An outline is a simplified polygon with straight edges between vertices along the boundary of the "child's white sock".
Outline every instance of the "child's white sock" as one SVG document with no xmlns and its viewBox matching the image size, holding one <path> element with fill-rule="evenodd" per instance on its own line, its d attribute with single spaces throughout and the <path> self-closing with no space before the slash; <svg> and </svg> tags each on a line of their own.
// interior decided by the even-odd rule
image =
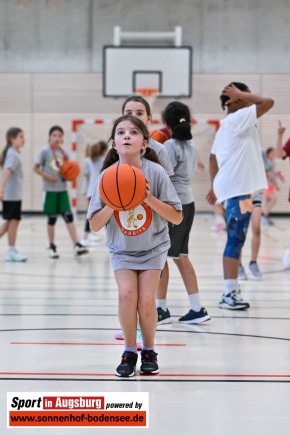
<svg viewBox="0 0 290 435">
<path fill-rule="evenodd" d="M 156 299 L 156 308 L 162 308 L 164 310 L 168 309 L 167 308 L 166 299 Z"/>
<path fill-rule="evenodd" d="M 234 291 L 238 290 L 238 286 L 237 279 L 225 279 L 224 282 L 224 287 L 225 285 L 224 292 L 224 296 L 228 296 Z"/>
<path fill-rule="evenodd" d="M 188 295 L 188 296 L 191 309 L 196 312 L 199 312 L 201 309 L 202 308 L 198 292 L 195 293 L 191 294 Z"/>
</svg>

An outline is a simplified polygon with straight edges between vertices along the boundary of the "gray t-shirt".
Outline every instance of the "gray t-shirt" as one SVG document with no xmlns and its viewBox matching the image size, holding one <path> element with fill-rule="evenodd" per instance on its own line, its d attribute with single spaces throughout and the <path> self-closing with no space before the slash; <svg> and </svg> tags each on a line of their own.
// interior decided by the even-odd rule
<svg viewBox="0 0 290 435">
<path fill-rule="evenodd" d="M 119 212 L 115 212 L 106 225 L 107 239 L 107 244 L 112 264 L 114 269 L 123 268 L 123 264 L 131 264 L 130 268 L 141 270 L 139 269 L 155 268 L 154 266 L 157 262 L 156 258 L 168 251 L 170 244 L 167 221 L 147 205 L 144 202 L 133 210 Z M 149 179 L 151 193 L 160 200 L 172 205 L 178 210 L 182 210 L 181 204 L 171 181 L 165 169 L 160 165 L 143 158 L 141 170 L 145 177 Z M 99 190 L 99 183 L 104 171 L 99 176 L 89 206 L 87 217 L 90 219 L 94 213 L 106 206 L 100 197 Z"/>
<path fill-rule="evenodd" d="M 194 172 L 197 160 L 197 154 L 196 149 L 192 140 L 184 141 L 180 141 L 176 139 L 170 139 L 164 143 L 171 162 L 174 171 L 174 175 L 171 178 L 173 184 L 179 197 L 182 204 L 188 204 L 194 201 L 194 198 L 190 182 L 190 180 Z"/>
<path fill-rule="evenodd" d="M 150 138 L 148 146 L 153 149 L 156 153 L 162 166 L 164 167 L 170 177 L 174 174 L 174 173 L 170 159 L 166 149 L 164 145 Z"/>
<path fill-rule="evenodd" d="M 46 192 L 57 192 L 66 191 L 67 189 L 66 185 L 66 181 L 62 178 L 59 171 L 59 167 L 57 166 L 55 158 L 50 147 L 51 146 L 47 146 L 42 149 L 36 160 L 36 164 L 41 166 L 43 171 L 52 175 L 56 177 L 59 180 L 56 182 L 51 182 L 43 178 L 43 190 Z M 64 156 L 60 150 L 55 150 L 54 152 L 57 159 L 60 165 L 64 162 Z M 66 151 L 65 153 L 68 159 L 69 157 Z"/>
<path fill-rule="evenodd" d="M 23 173 L 21 157 L 20 152 L 16 150 L 12 147 L 10 147 L 7 152 L 3 167 L 3 169 L 11 169 L 12 171 L 9 177 L 6 185 L 4 194 L 3 199 L 5 201 L 22 201 L 23 177 Z"/>
</svg>

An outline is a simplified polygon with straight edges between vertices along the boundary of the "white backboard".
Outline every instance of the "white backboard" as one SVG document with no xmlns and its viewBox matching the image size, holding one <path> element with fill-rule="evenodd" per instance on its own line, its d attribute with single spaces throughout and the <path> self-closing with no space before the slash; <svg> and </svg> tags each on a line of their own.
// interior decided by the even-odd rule
<svg viewBox="0 0 290 435">
<path fill-rule="evenodd" d="M 103 97 L 126 97 L 136 92 L 137 88 L 157 88 L 159 91 L 159 97 L 191 97 L 192 93 L 192 47 L 158 47 L 122 46 L 118 47 L 114 46 L 105 46 L 103 49 Z"/>
</svg>

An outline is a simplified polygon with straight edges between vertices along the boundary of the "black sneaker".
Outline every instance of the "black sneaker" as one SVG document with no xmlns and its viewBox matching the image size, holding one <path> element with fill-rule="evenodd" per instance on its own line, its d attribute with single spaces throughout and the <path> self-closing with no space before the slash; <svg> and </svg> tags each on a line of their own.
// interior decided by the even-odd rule
<svg viewBox="0 0 290 435">
<path fill-rule="evenodd" d="M 58 254 L 56 245 L 55 245 L 51 243 L 48 249 L 49 253 L 49 257 L 53 259 L 57 259 L 59 258 L 59 254 Z"/>
<path fill-rule="evenodd" d="M 137 354 L 133 352 L 125 351 L 122 355 L 121 363 L 120 364 L 117 368 L 115 374 L 120 377 L 131 377 L 135 375 L 137 359 L 138 359 L 138 355 Z"/>
<path fill-rule="evenodd" d="M 158 307 L 157 310 L 158 318 L 157 323 L 158 321 L 158 325 L 163 324 L 167 324 L 172 323 L 172 319 L 170 315 L 170 313 L 168 309 L 164 310 L 160 307 Z"/>
<path fill-rule="evenodd" d="M 180 323 L 193 324 L 198 324 L 207 321 L 211 319 L 206 309 L 204 308 L 200 308 L 202 309 L 198 312 L 195 311 L 191 309 L 190 310 L 188 313 L 180 318 L 179 317 L 179 321 Z"/>
<path fill-rule="evenodd" d="M 75 255 L 78 256 L 89 253 L 89 252 L 88 248 L 81 244 L 82 243 L 77 242 L 75 245 Z"/>
<path fill-rule="evenodd" d="M 141 353 L 141 362 L 140 373 L 146 375 L 157 374 L 159 373 L 159 369 L 157 361 L 157 356 L 158 354 L 152 350 L 142 350 Z"/>
</svg>

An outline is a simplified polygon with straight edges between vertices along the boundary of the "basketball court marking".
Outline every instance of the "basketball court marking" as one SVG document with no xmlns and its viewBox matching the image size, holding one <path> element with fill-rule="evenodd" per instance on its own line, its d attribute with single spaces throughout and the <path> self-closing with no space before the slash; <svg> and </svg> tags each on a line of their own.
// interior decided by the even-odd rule
<svg viewBox="0 0 290 435">
<path fill-rule="evenodd" d="M 115 374 L 97 374 L 53 373 L 12 372 L 0 372 L 0 376 L 5 375 L 12 375 L 17 377 L 11 378 L 9 377 L 0 377 L 0 381 L 50 381 L 65 381 L 100 382 L 104 381 L 119 382 L 149 382 L 158 383 L 162 382 L 177 383 L 261 383 L 290 383 L 290 375 L 270 374 L 263 375 L 247 374 L 194 374 L 167 374 L 163 373 L 158 375 L 150 376 L 145 376 L 137 373 L 133 378 L 124 378 L 116 377 Z M 30 377 L 32 378 L 24 377 L 25 378 L 18 377 L 23 375 L 36 376 L 47 376 L 45 377 Z M 171 378 L 183 378 L 185 377 L 193 379 L 173 379 Z M 78 376 L 78 378 L 74 377 L 69 378 L 65 376 Z M 83 378 L 83 376 L 91 376 L 88 378 Z M 49 377 L 51 376 L 58 376 L 55 378 Z"/>
<path fill-rule="evenodd" d="M 58 233 L 58 244 L 63 247 L 63 254 L 58 262 L 50 262 L 45 251 L 46 226 L 43 218 L 33 218 L 30 225 L 23 225 L 19 240 L 29 258 L 27 264 L 2 264 L 0 279 L 0 334 L 2 342 L 0 377 L 3 404 L 8 391 L 51 391 L 55 387 L 62 392 L 101 390 L 135 391 L 149 391 L 151 403 L 152 434 L 165 433 L 160 427 L 160 415 L 167 431 L 179 432 L 173 416 L 176 411 L 186 426 L 194 403 L 194 412 L 202 418 L 196 422 L 201 433 L 208 418 L 208 408 L 214 406 L 218 422 L 225 402 L 231 407 L 230 416 L 225 415 L 224 435 L 232 432 L 228 418 L 239 420 L 243 414 L 253 427 L 268 428 L 270 423 L 282 433 L 287 433 L 288 411 L 290 372 L 287 360 L 290 337 L 288 325 L 290 318 L 289 288 L 290 280 L 289 271 L 281 271 L 280 263 L 284 250 L 285 235 L 279 236 L 275 227 L 268 230 L 278 241 L 262 237 L 261 268 L 265 276 L 261 282 L 249 280 L 242 284 L 243 295 L 253 305 L 248 312 L 232 312 L 218 309 L 218 302 L 223 283 L 221 263 L 225 234 L 213 235 L 209 233 L 211 223 L 208 216 L 197 215 L 190 241 L 191 257 L 196 268 L 201 291 L 202 302 L 209 312 L 213 320 L 200 325 L 185 325 L 177 323 L 178 315 L 189 310 L 187 296 L 174 264 L 170 263 L 170 286 L 168 296 L 168 307 L 172 311 L 173 324 L 157 326 L 156 350 L 159 354 L 160 374 L 152 377 L 140 376 L 138 366 L 136 376 L 131 379 L 115 377 L 114 370 L 120 359 L 123 343 L 114 339 L 114 332 L 120 328 L 117 313 L 117 289 L 103 241 L 86 259 L 77 260 L 73 257 L 67 235 L 63 230 Z M 284 233 L 289 232 L 289 219 L 276 219 L 278 227 L 284 227 Z M 250 257 L 249 242 L 244 251 L 245 261 Z M 77 221 L 79 231 L 83 231 L 83 220 Z M 235 428 L 235 432 L 241 435 L 245 427 Z M 0 244 L 0 253 L 5 254 L 5 244 Z M 36 232 L 39 237 L 31 239 L 31 234 Z M 257 407 L 262 420 L 257 421 Z M 274 410 L 272 415 L 267 412 L 270 407 Z M 1 419 L 7 418 L 2 409 Z M 261 410 L 266 410 L 264 419 Z"/>
<path fill-rule="evenodd" d="M 158 327 L 157 331 L 160 332 L 172 333 L 195 334 L 211 335 L 218 336 L 239 337 L 243 338 L 244 337 L 258 339 L 272 340 L 283 341 L 290 341 L 290 338 L 279 337 L 271 336 L 267 336 L 250 334 L 230 333 L 221 332 L 205 331 L 197 331 L 192 330 L 192 331 L 179 330 L 159 329 Z M 1 329 L 0 332 L 7 332 L 42 331 L 110 331 L 110 330 L 114 331 L 116 329 L 108 328 L 26 328 L 20 329 L 14 328 L 16 329 Z M 204 327 L 204 324 L 198 324 L 194 327 Z M 181 326 L 194 326 L 192 325 L 184 324 Z M 14 342 L 9 344 L 15 344 Z"/>
<path fill-rule="evenodd" d="M 59 345 L 64 346 L 62 345 L 73 346 L 124 346 L 124 344 L 123 340 L 119 340 L 119 342 L 101 343 L 88 343 L 66 342 L 10 342 L 11 345 L 54 345 L 58 346 Z M 171 347 L 183 347 L 187 346 L 186 344 L 164 343 L 155 343 L 156 346 Z"/>
</svg>

